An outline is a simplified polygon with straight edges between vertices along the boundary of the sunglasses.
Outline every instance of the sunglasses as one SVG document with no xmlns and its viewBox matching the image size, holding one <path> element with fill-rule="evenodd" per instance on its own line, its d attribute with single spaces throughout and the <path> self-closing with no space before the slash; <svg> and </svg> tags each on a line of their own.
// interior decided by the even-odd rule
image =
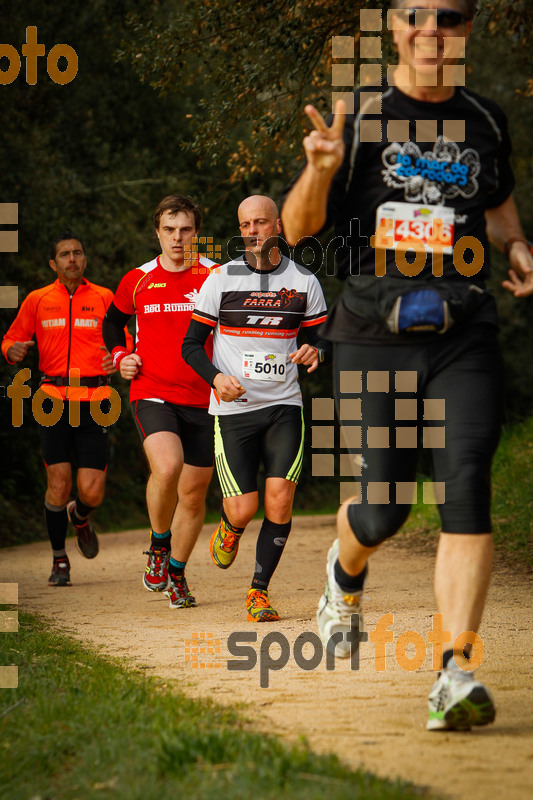
<svg viewBox="0 0 533 800">
<path fill-rule="evenodd" d="M 461 12 L 447 9 L 438 9 L 434 10 L 422 8 L 410 8 L 405 10 L 406 16 L 410 27 L 416 27 L 417 15 L 420 15 L 423 22 L 427 17 L 427 15 L 436 15 L 436 21 L 437 27 L 450 29 L 455 28 L 467 21 L 467 19 Z M 420 24 L 420 16 L 418 20 Z"/>
</svg>

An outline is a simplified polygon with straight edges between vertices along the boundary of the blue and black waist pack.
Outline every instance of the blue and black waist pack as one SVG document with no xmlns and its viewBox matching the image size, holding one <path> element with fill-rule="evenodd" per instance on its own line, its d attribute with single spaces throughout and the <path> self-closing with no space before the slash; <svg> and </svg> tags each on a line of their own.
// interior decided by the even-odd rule
<svg viewBox="0 0 533 800">
<path fill-rule="evenodd" d="M 453 281 L 440 279 L 432 281 L 429 289 L 428 281 L 385 276 L 378 279 L 372 275 L 358 275 L 350 278 L 343 300 L 345 307 L 355 315 L 376 323 L 395 334 L 444 333 L 454 324 L 469 319 L 484 308 L 484 319 L 497 325 L 497 316 L 494 300 L 482 282 Z"/>
<path fill-rule="evenodd" d="M 448 302 L 438 293 L 429 289 L 423 289 L 406 293 L 396 298 L 391 310 L 386 319 L 386 325 L 392 333 L 415 332 L 425 332 L 430 331 L 442 333 L 449 329 L 453 323 L 453 319 L 450 313 Z"/>
</svg>

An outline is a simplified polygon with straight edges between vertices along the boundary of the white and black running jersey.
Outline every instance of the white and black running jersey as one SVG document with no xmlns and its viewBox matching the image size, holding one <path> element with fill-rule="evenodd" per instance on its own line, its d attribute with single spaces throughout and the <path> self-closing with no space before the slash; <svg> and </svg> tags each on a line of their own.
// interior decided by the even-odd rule
<svg viewBox="0 0 533 800">
<path fill-rule="evenodd" d="M 222 373 L 237 376 L 246 392 L 238 401 L 222 402 L 212 389 L 209 410 L 211 414 L 231 414 L 254 410 L 277 404 L 302 405 L 297 366 L 287 356 L 298 349 L 296 339 L 300 327 L 315 326 L 325 321 L 327 312 L 322 289 L 316 277 L 305 268 L 282 256 L 281 264 L 269 271 L 252 269 L 242 257 L 214 270 L 201 288 L 192 319 L 213 327 L 213 363 Z"/>
</svg>

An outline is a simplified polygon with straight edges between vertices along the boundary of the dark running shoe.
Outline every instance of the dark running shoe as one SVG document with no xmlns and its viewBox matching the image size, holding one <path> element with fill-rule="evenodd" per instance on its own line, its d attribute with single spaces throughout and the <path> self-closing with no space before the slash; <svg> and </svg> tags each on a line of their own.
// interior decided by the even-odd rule
<svg viewBox="0 0 533 800">
<path fill-rule="evenodd" d="M 76 523 L 73 519 L 73 515 L 75 507 L 75 501 L 71 501 L 67 506 L 67 511 L 68 517 L 76 532 L 76 546 L 81 555 L 88 559 L 96 557 L 99 551 L 99 545 L 97 536 L 92 525 L 88 519 L 81 523 Z"/>
<path fill-rule="evenodd" d="M 48 580 L 49 586 L 70 586 L 70 565 L 68 557 L 66 556 L 54 557 L 52 572 Z"/>
</svg>

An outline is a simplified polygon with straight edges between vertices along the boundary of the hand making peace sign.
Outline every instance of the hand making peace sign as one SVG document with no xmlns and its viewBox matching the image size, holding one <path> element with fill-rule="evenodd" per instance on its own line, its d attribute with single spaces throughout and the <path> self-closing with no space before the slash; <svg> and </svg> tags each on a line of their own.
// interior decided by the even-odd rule
<svg viewBox="0 0 533 800">
<path fill-rule="evenodd" d="M 338 100 L 335 105 L 335 112 L 332 126 L 328 127 L 320 113 L 311 105 L 305 106 L 305 111 L 315 128 L 304 138 L 303 143 L 307 160 L 307 165 L 289 192 L 282 210 L 282 216 L 284 235 L 288 243 L 293 246 L 304 237 L 316 234 L 325 223 L 327 214 L 327 198 L 333 178 L 343 161 L 345 151 L 344 134 L 346 107 L 344 101 Z"/>
<path fill-rule="evenodd" d="M 329 128 L 321 115 L 313 105 L 307 105 L 304 110 L 315 127 L 303 140 L 307 160 L 310 166 L 318 171 L 333 173 L 337 171 L 343 160 L 345 147 L 343 138 L 343 134 L 345 122 L 346 106 L 343 100 L 338 100 L 335 105 L 333 124 Z"/>
</svg>

